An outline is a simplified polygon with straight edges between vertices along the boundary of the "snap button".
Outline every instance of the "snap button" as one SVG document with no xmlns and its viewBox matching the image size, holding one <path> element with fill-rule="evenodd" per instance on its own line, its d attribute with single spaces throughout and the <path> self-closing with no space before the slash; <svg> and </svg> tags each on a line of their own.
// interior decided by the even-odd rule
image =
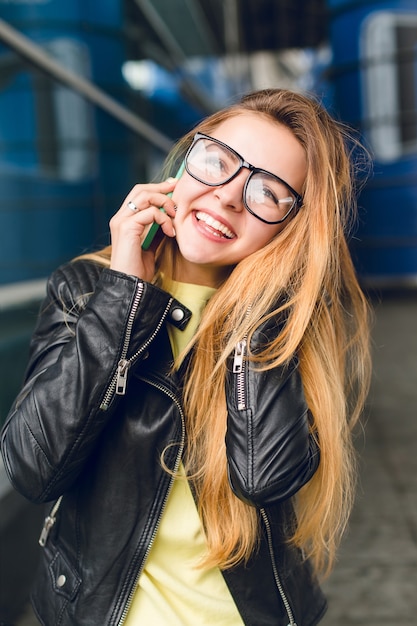
<svg viewBox="0 0 417 626">
<path fill-rule="evenodd" d="M 62 587 L 65 585 L 66 581 L 66 576 L 62 574 L 60 575 L 59 575 L 56 582 L 58 587 Z"/>
<path fill-rule="evenodd" d="M 180 308 L 173 308 L 170 314 L 173 321 L 179 322 L 183 320 L 185 316 L 185 315 L 184 311 Z"/>
</svg>

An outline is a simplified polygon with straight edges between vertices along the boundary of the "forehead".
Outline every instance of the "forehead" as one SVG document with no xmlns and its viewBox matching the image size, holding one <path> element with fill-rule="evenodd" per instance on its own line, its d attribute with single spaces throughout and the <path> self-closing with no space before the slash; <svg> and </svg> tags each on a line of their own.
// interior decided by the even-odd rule
<svg viewBox="0 0 417 626">
<path fill-rule="evenodd" d="M 230 146 L 252 165 L 269 171 L 284 179 L 299 192 L 302 188 L 306 175 L 307 168 L 305 150 L 289 128 L 263 114 L 252 112 L 244 112 L 223 121 L 213 130 L 208 134 Z"/>
</svg>

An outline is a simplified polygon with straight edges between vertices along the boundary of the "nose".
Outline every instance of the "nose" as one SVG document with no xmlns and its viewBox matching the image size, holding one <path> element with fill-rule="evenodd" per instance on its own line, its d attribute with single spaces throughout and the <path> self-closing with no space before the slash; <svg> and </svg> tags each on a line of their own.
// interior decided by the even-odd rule
<svg viewBox="0 0 417 626">
<path fill-rule="evenodd" d="M 249 174 L 246 169 L 242 168 L 242 169 L 235 178 L 226 183 L 214 188 L 215 195 L 223 206 L 235 211 L 244 211 L 243 194 L 244 187 Z"/>
</svg>

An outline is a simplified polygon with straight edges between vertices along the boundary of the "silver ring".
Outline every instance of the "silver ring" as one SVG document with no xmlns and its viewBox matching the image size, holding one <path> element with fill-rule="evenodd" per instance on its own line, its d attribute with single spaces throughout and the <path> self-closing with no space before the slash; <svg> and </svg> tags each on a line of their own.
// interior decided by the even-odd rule
<svg viewBox="0 0 417 626">
<path fill-rule="evenodd" d="M 138 210 L 138 209 L 135 204 L 131 201 L 130 200 L 127 204 L 127 207 L 133 212 L 137 212 Z"/>
</svg>

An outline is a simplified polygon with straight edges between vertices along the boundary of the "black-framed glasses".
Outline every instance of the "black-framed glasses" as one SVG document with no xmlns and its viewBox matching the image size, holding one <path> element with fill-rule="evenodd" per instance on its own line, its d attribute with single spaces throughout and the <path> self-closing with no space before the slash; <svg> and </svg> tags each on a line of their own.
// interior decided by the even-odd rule
<svg viewBox="0 0 417 626">
<path fill-rule="evenodd" d="M 212 187 L 220 186 L 229 182 L 238 175 L 242 168 L 250 169 L 250 173 L 245 183 L 243 193 L 243 202 L 246 209 L 254 216 L 263 222 L 269 224 L 278 224 L 284 221 L 294 209 L 298 210 L 302 206 L 303 198 L 290 185 L 277 176 L 265 170 L 256 167 L 247 162 L 232 148 L 220 141 L 202 133 L 196 133 L 192 143 L 185 156 L 185 169 L 195 180 Z"/>
</svg>

